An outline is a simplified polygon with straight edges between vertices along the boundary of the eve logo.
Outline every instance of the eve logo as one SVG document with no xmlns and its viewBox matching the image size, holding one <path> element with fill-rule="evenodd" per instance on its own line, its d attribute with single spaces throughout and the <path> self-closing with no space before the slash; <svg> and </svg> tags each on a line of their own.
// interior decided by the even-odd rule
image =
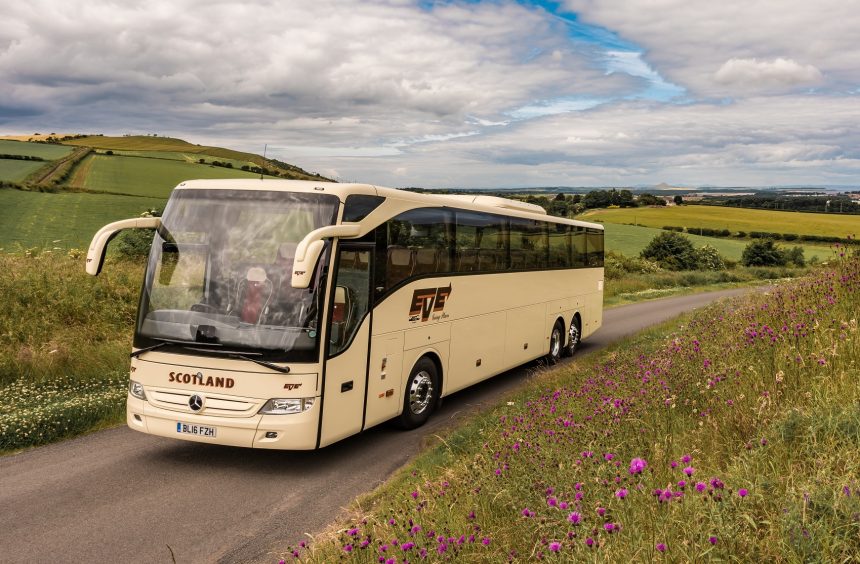
<svg viewBox="0 0 860 564">
<path fill-rule="evenodd" d="M 431 313 L 439 313 L 439 315 L 434 315 L 433 320 L 447 317 L 447 314 L 442 313 L 448 298 L 451 294 L 452 288 L 451 283 L 446 287 L 418 289 L 414 291 L 409 313 L 409 321 L 418 321 L 419 317 L 422 322 L 426 322 L 431 317 Z"/>
</svg>

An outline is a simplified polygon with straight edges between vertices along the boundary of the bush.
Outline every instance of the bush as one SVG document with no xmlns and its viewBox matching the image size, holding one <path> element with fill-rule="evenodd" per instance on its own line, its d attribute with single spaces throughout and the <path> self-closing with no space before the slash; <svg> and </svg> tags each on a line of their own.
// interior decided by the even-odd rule
<svg viewBox="0 0 860 564">
<path fill-rule="evenodd" d="M 803 267 L 806 263 L 804 255 L 804 251 L 803 247 L 799 246 L 794 246 L 791 250 L 785 251 L 787 261 L 799 267 Z"/>
<path fill-rule="evenodd" d="M 709 245 L 705 245 L 695 251 L 699 270 L 726 270 L 726 265 L 725 260 L 716 248 Z"/>
<path fill-rule="evenodd" d="M 770 239 L 761 239 L 750 242 L 745 248 L 742 254 L 742 264 L 745 266 L 784 266 L 788 263 L 788 258 L 784 252 Z"/>
<path fill-rule="evenodd" d="M 655 273 L 661 271 L 660 267 L 657 263 L 638 257 L 627 257 L 622 254 L 613 252 L 608 252 L 605 256 L 604 266 L 606 279 L 619 279 L 628 274 L 644 274 Z"/>
<path fill-rule="evenodd" d="M 656 236 L 640 254 L 642 258 L 656 262 L 663 268 L 670 270 L 694 270 L 698 268 L 698 256 L 692 243 L 686 236 L 673 232 L 662 232 Z"/>
</svg>

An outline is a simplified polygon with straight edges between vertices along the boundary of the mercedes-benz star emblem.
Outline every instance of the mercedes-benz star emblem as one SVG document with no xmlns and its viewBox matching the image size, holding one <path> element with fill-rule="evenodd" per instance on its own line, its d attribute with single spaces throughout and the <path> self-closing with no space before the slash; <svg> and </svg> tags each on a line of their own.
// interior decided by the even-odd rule
<svg viewBox="0 0 860 564">
<path fill-rule="evenodd" d="M 201 410 L 203 406 L 204 400 L 200 395 L 194 394 L 189 399 L 188 404 L 191 410 L 196 412 Z"/>
</svg>

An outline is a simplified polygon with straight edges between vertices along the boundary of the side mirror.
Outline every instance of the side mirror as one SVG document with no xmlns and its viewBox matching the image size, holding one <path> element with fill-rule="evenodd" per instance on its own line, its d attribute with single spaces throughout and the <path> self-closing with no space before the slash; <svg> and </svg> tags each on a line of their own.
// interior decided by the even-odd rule
<svg viewBox="0 0 860 564">
<path fill-rule="evenodd" d="M 144 218 L 136 218 L 118 221 L 109 224 L 99 230 L 94 237 L 88 250 L 85 269 L 87 273 L 94 276 L 100 273 L 103 265 L 107 246 L 110 241 L 121 231 L 125 229 L 138 228 L 157 229 L 161 224 L 161 219 L 157 217 L 146 217 Z"/>
<path fill-rule="evenodd" d="M 290 285 L 294 288 L 306 289 L 309 285 L 318 260 L 325 246 L 323 239 L 327 238 L 340 237 L 346 238 L 359 236 L 361 227 L 359 224 L 343 224 L 332 226 L 322 227 L 311 232 L 297 245 Z"/>
</svg>

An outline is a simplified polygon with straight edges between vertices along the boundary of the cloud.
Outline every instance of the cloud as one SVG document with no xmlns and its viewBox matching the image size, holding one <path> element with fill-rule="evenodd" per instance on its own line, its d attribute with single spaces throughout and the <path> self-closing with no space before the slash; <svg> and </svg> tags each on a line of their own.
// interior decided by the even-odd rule
<svg viewBox="0 0 860 564">
<path fill-rule="evenodd" d="M 855 3 L 841 0 L 822 0 L 815 2 L 796 0 L 777 2 L 762 0 L 724 0 L 720 2 L 692 2 L 688 0 L 619 0 L 611 2 L 596 0 L 565 0 L 564 7 L 576 13 L 580 21 L 605 27 L 641 47 L 649 64 L 670 82 L 687 88 L 694 97 L 742 96 L 756 94 L 739 81 L 725 81 L 718 70 L 733 59 L 777 65 L 778 60 L 792 61 L 805 71 L 799 73 L 790 69 L 760 69 L 760 74 L 777 75 L 782 79 L 768 79 L 768 88 L 775 92 L 795 92 L 808 86 L 810 69 L 817 69 L 821 75 L 819 88 L 842 93 L 857 87 L 857 70 L 860 66 L 860 51 L 856 47 L 856 31 L 860 26 L 860 11 Z M 802 81 L 783 80 L 790 74 L 804 76 Z"/>
<path fill-rule="evenodd" d="M 811 65 L 802 65 L 790 59 L 778 58 L 771 61 L 760 61 L 756 59 L 744 59 L 732 58 L 724 63 L 715 74 L 714 78 L 718 83 L 738 85 L 749 90 L 754 90 L 805 84 L 814 84 L 822 80 L 822 74 L 817 68 Z"/>
</svg>

